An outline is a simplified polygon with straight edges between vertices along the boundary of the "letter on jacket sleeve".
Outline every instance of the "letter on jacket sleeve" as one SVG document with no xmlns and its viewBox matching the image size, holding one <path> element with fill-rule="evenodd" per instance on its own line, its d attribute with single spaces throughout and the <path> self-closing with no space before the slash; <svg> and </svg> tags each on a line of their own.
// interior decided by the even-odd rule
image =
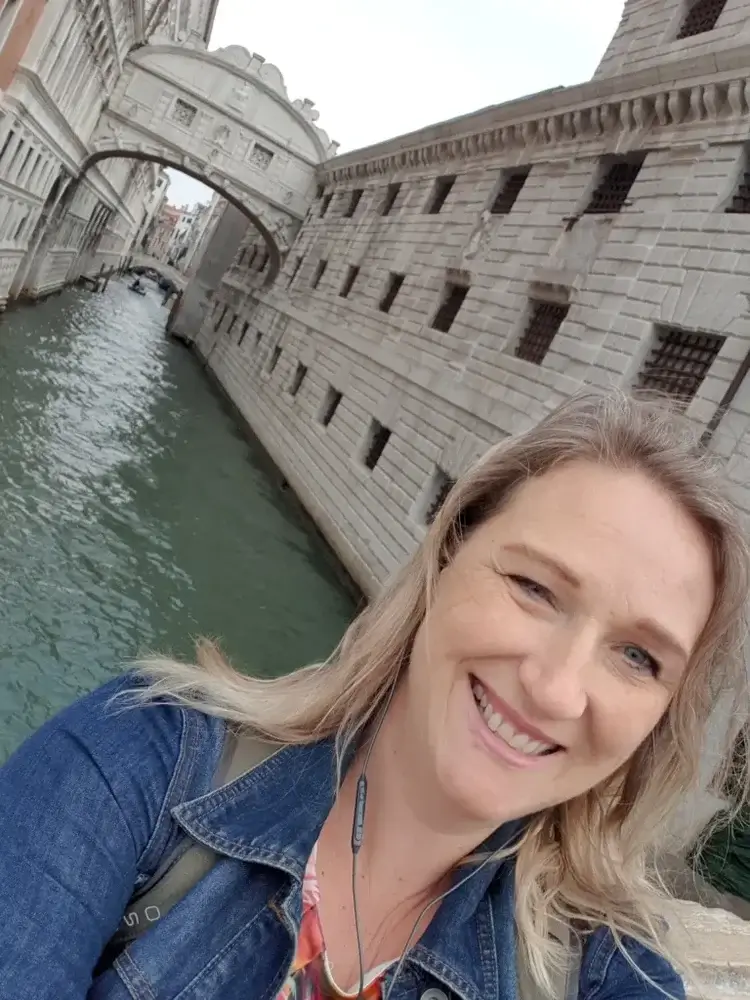
<svg viewBox="0 0 750 1000">
<path fill-rule="evenodd" d="M 0 997 L 9 1000 L 85 1000 L 101 951 L 118 926 L 135 884 L 139 861 L 156 828 L 179 753 L 182 717 L 179 709 L 163 708 L 115 710 L 107 705 L 112 695 L 135 684 L 132 675 L 125 675 L 73 704 L 34 733 L 0 770 Z"/>
</svg>

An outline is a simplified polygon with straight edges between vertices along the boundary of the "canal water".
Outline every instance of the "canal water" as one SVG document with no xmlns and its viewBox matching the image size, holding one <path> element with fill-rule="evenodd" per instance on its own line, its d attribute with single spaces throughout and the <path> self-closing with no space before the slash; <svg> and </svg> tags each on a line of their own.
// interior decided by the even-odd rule
<svg viewBox="0 0 750 1000">
<path fill-rule="evenodd" d="M 132 659 L 151 650 L 190 656 L 197 635 L 215 636 L 238 668 L 270 676 L 327 656 L 356 609 L 328 550 L 308 524 L 259 449 L 248 443 L 193 355 L 164 336 L 166 314 L 155 286 L 141 299 L 118 280 L 102 295 L 71 289 L 38 305 L 11 310 L 0 321 L 0 731 L 0 760 L 56 710 L 123 670 Z"/>
</svg>

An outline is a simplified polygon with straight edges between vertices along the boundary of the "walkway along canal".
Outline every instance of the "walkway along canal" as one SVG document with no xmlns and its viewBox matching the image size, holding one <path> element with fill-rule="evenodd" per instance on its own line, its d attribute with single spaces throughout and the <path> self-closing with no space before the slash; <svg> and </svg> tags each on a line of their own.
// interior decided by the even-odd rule
<svg viewBox="0 0 750 1000">
<path fill-rule="evenodd" d="M 0 761 L 50 714 L 123 669 L 126 662 L 151 649 L 190 656 L 195 635 L 215 635 L 237 666 L 273 674 L 325 656 L 332 649 L 355 610 L 355 599 L 344 585 L 331 553 L 301 514 L 291 493 L 284 492 L 260 449 L 247 442 L 194 356 L 164 336 L 165 311 L 155 285 L 144 298 L 129 293 L 125 281 L 115 279 L 103 296 L 77 290 L 6 313 L 0 322 L 0 601 Z"/>
</svg>

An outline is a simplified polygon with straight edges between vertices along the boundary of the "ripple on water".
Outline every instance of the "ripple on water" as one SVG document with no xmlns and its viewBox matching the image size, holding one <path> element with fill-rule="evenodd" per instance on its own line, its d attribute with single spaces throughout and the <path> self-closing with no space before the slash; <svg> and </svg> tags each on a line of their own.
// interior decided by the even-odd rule
<svg viewBox="0 0 750 1000">
<path fill-rule="evenodd" d="M 52 713 L 121 670 L 130 659 L 155 648 L 189 656 L 195 634 L 218 636 L 237 665 L 271 675 L 328 654 L 354 611 L 352 598 L 342 587 L 328 551 L 299 517 L 293 501 L 268 478 L 262 458 L 246 443 L 192 357 L 162 334 L 165 315 L 156 289 L 142 299 L 129 294 L 124 283 L 115 281 L 104 296 L 70 290 L 37 306 L 8 312 L 0 325 L 0 512 L 4 532 L 0 555 L 0 599 L 5 619 L 0 641 L 0 760 Z"/>
</svg>

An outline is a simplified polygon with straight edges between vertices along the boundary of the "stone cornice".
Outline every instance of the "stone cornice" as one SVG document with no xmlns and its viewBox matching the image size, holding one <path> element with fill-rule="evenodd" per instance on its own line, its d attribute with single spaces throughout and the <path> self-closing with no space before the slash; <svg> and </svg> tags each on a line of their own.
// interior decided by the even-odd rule
<svg viewBox="0 0 750 1000">
<path fill-rule="evenodd" d="M 457 160 L 502 154 L 534 160 L 555 156 L 573 155 L 589 144 L 605 145 L 612 151 L 626 151 L 641 144 L 647 132 L 650 140 L 662 130 L 674 138 L 674 130 L 697 124 L 750 125 L 750 43 L 723 51 L 679 59 L 624 75 L 598 78 L 572 87 L 556 89 L 491 107 L 328 160 L 321 169 L 321 180 L 335 183 L 391 174 L 409 168 L 425 169 Z"/>
</svg>

